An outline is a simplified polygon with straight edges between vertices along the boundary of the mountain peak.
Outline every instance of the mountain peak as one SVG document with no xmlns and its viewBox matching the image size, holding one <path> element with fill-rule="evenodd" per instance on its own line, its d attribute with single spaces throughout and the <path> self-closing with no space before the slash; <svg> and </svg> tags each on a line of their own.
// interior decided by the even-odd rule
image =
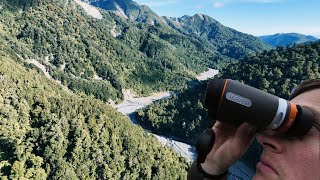
<svg viewBox="0 0 320 180">
<path fill-rule="evenodd" d="M 203 20 L 205 20 L 205 15 L 203 14 L 195 14 L 194 17 L 198 17 Z"/>
<path fill-rule="evenodd" d="M 189 18 L 192 16 L 188 15 L 185 15 L 180 18 L 184 19 Z"/>
</svg>

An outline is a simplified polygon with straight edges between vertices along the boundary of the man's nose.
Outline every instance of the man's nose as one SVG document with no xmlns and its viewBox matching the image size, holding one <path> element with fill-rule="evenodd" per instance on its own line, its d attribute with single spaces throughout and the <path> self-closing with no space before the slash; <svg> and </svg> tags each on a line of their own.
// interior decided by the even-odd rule
<svg viewBox="0 0 320 180">
<path fill-rule="evenodd" d="M 260 133 L 258 133 L 256 137 L 258 141 L 263 147 L 263 148 L 271 151 L 275 153 L 281 153 L 283 150 L 283 143 L 281 139 L 283 139 L 273 131 L 269 130 L 267 130 Z"/>
</svg>

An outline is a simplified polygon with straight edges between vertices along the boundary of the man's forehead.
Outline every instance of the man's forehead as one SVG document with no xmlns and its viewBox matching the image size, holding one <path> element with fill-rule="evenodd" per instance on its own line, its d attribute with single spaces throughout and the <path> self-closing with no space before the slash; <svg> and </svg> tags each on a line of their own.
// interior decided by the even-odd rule
<svg viewBox="0 0 320 180">
<path fill-rule="evenodd" d="M 313 89 L 302 93 L 298 95 L 294 98 L 291 101 L 298 104 L 298 102 L 301 103 L 305 103 L 312 104 L 319 107 L 320 109 L 320 88 L 315 88 L 317 89 Z"/>
</svg>

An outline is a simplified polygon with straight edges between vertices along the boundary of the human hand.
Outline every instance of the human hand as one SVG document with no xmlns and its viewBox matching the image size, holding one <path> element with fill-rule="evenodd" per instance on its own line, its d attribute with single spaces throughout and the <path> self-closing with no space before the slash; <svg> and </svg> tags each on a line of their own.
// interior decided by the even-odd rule
<svg viewBox="0 0 320 180">
<path fill-rule="evenodd" d="M 205 162 L 201 164 L 203 170 L 209 174 L 216 175 L 222 174 L 246 152 L 253 140 L 255 135 L 255 127 L 247 123 L 244 123 L 238 127 L 235 127 L 229 124 L 222 122 L 217 121 L 212 128 L 215 133 L 215 139 L 214 146 L 206 157 Z"/>
</svg>

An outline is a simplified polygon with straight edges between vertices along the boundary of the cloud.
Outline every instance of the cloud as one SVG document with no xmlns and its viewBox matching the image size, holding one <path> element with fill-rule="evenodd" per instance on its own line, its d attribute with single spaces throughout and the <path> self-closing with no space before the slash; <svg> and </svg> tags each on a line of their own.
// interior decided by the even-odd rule
<svg viewBox="0 0 320 180">
<path fill-rule="evenodd" d="M 175 4 L 179 2 L 181 0 L 136 0 L 136 2 L 140 4 L 149 6 L 150 7 L 157 7 L 164 6 L 172 4 Z"/>
<path fill-rule="evenodd" d="M 220 2 L 214 2 L 213 5 L 214 8 L 220 8 L 224 6 L 224 4 Z"/>
</svg>

